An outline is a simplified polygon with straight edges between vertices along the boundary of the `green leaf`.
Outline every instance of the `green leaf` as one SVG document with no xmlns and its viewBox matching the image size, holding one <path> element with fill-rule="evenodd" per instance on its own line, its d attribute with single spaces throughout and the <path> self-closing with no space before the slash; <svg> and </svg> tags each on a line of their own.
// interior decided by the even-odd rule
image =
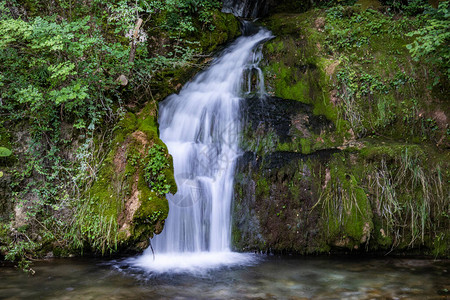
<svg viewBox="0 0 450 300">
<path fill-rule="evenodd" d="M 8 157 L 12 155 L 12 151 L 5 147 L 0 147 L 0 157 Z"/>
</svg>

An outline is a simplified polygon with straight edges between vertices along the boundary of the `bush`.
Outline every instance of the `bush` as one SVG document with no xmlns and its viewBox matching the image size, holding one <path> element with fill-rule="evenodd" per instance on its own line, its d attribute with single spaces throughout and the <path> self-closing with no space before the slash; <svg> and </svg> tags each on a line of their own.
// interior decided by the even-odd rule
<svg viewBox="0 0 450 300">
<path fill-rule="evenodd" d="M 408 34 L 410 36 L 414 36 L 416 37 L 415 41 L 407 46 L 414 60 L 418 61 L 423 59 L 440 69 L 447 78 L 450 79 L 450 18 L 449 1 L 440 3 L 438 9 L 432 9 L 426 14 L 427 18 L 427 24 L 419 29 Z M 435 84 L 439 83 L 439 76 L 436 76 Z"/>
</svg>

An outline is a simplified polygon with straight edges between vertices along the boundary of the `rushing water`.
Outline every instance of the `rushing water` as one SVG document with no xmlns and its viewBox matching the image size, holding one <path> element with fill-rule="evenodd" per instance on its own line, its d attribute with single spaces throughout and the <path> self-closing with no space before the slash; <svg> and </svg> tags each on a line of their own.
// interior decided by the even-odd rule
<svg viewBox="0 0 450 300">
<path fill-rule="evenodd" d="M 240 104 L 242 95 L 262 91 L 264 84 L 261 71 L 257 66 L 261 58 L 261 43 L 271 37 L 271 33 L 265 29 L 253 27 L 246 22 L 243 36 L 239 38 L 218 57 L 207 70 L 198 75 L 177 94 L 171 95 L 161 103 L 159 113 L 160 135 L 173 157 L 174 171 L 178 192 L 174 195 L 168 195 L 170 209 L 163 232 L 152 240 L 154 256 L 150 248 L 139 258 L 131 262 L 144 268 L 150 268 L 157 272 L 191 270 L 206 267 L 217 267 L 227 264 L 246 264 L 252 260 L 251 256 L 230 252 L 231 228 L 231 208 L 233 193 L 235 162 L 240 153 L 238 146 L 238 139 L 240 127 Z"/>
<path fill-rule="evenodd" d="M 309 257 L 305 258 L 279 257 L 265 257 L 258 264 L 244 267 L 225 267 L 194 275 L 190 273 L 176 274 L 161 274 L 153 276 L 139 268 L 135 268 L 124 262 L 106 262 L 79 259 L 36 262 L 33 267 L 36 272 L 35 276 L 29 276 L 14 268 L 0 267 L 0 299 L 227 299 L 445 299 L 450 296 L 450 261 L 435 261 L 431 260 L 390 258 L 364 259 L 354 257 L 344 258 L 325 258 Z"/>
</svg>

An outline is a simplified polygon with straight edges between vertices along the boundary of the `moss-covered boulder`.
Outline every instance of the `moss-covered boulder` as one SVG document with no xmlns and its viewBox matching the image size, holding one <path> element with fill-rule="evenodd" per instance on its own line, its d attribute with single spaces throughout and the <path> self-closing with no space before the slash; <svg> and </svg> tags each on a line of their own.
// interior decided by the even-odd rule
<svg viewBox="0 0 450 300">
<path fill-rule="evenodd" d="M 161 232 L 168 213 L 168 203 L 165 197 L 165 192 L 176 193 L 176 186 L 173 176 L 172 160 L 165 146 L 158 137 L 156 118 L 156 102 L 151 101 L 137 114 L 128 113 L 116 127 L 110 151 L 103 162 L 96 181 L 92 187 L 87 193 L 86 208 L 80 211 L 77 219 L 78 225 L 87 237 L 87 245 L 97 251 L 116 247 L 120 250 L 127 251 L 141 251 L 148 246 L 150 237 Z M 147 166 L 156 160 L 160 163 L 155 170 L 158 174 L 154 175 Z"/>
</svg>

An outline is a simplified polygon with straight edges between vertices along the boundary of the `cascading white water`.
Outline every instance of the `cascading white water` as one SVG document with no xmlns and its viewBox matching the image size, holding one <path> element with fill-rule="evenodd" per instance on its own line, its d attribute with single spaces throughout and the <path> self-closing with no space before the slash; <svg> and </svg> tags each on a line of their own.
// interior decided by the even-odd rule
<svg viewBox="0 0 450 300">
<path fill-rule="evenodd" d="M 264 29 L 259 29 L 251 35 L 245 35 L 239 38 L 218 57 L 208 69 L 195 77 L 193 81 L 184 86 L 178 95 L 173 94 L 161 103 L 159 113 L 160 135 L 173 157 L 175 177 L 179 191 L 174 195 L 167 195 L 170 209 L 163 232 L 151 240 L 156 258 L 149 249 L 136 261 L 136 265 L 156 271 L 193 270 L 203 267 L 246 262 L 247 256 L 231 252 L 230 246 L 231 232 L 231 210 L 236 159 L 239 155 L 238 139 L 240 127 L 240 103 L 242 94 L 249 93 L 252 85 L 252 73 L 256 73 L 256 88 L 263 89 L 262 73 L 257 66 L 261 58 L 261 43 L 271 37 L 271 33 Z"/>
<path fill-rule="evenodd" d="M 261 44 L 254 49 L 252 58 L 251 63 L 249 63 L 244 71 L 244 85 L 242 90 L 247 95 L 254 93 L 258 94 L 262 97 L 265 93 L 264 77 L 262 71 L 259 66 L 260 63 L 263 57 L 262 53 L 262 49 L 263 45 Z"/>
</svg>

